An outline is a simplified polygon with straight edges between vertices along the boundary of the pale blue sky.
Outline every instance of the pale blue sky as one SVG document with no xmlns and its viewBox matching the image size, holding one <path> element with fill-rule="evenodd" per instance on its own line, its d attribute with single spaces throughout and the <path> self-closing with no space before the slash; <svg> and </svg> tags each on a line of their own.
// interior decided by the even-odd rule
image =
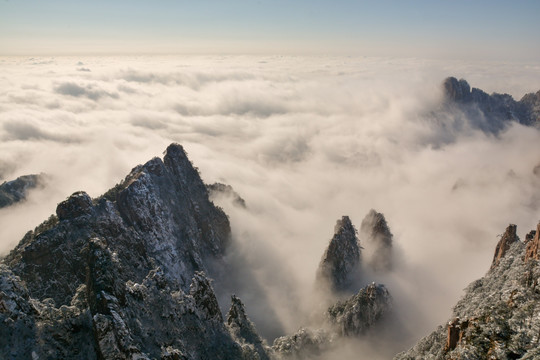
<svg viewBox="0 0 540 360">
<path fill-rule="evenodd" d="M 377 56 L 400 56 L 469 58 L 492 60 L 525 60 L 540 61 L 540 1 L 536 0 L 476 0 L 440 1 L 436 0 L 382 1 L 265 0 L 253 1 L 243 0 L 225 1 L 221 0 L 177 1 L 167 0 L 91 1 L 69 0 L 0 0 L 0 53 L 33 55 L 97 53 L 246 53 L 343 54 Z"/>
</svg>

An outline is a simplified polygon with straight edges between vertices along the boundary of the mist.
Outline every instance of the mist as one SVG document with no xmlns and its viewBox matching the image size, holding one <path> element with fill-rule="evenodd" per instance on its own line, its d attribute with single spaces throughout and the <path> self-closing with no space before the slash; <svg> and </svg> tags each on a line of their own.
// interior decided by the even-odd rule
<svg viewBox="0 0 540 360">
<path fill-rule="evenodd" d="M 368 358 L 385 358 L 408 347 L 448 318 L 465 285 L 487 272 L 498 237 L 509 223 L 517 224 L 520 238 L 535 227 L 540 217 L 539 176 L 532 171 L 540 162 L 540 131 L 513 123 L 496 135 L 480 131 L 458 113 L 433 118 L 442 100 L 441 82 L 449 75 L 467 79 L 472 86 L 491 92 L 509 93 L 516 99 L 540 89 L 540 66 L 532 64 L 447 62 L 429 60 L 352 57 L 192 57 L 1 58 L 0 123 L 0 177 L 6 181 L 28 173 L 46 173 L 49 179 L 44 189 L 31 191 L 26 202 L 0 210 L 0 254 L 10 251 L 24 234 L 53 214 L 57 204 L 75 191 L 84 190 L 95 198 L 120 181 L 135 166 L 161 154 L 171 141 L 182 144 L 206 183 L 221 182 L 231 185 L 246 202 L 246 209 L 225 198 L 215 200 L 230 217 L 234 240 L 227 259 L 237 267 L 237 277 L 230 285 L 245 303 L 247 314 L 267 339 L 291 333 L 309 324 L 317 305 L 313 293 L 316 268 L 332 236 L 336 220 L 347 214 L 357 228 L 371 208 L 383 213 L 394 236 L 394 264 L 391 272 L 383 275 L 366 271 L 366 279 L 385 284 L 394 298 L 395 322 L 373 336 L 345 345 L 340 351 L 354 355 L 358 346 L 373 355 Z M 399 331 L 388 330 L 399 322 Z M 451 126 L 459 118 L 463 126 Z M 380 338 L 394 341 L 390 346 Z"/>
</svg>

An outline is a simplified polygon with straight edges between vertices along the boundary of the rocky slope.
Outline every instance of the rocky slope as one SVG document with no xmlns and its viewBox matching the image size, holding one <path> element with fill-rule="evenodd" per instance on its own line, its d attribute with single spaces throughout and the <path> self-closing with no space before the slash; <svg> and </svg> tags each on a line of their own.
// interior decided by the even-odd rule
<svg viewBox="0 0 540 360">
<path fill-rule="evenodd" d="M 248 322 L 238 299 L 233 299 L 231 314 L 225 325 L 210 279 L 204 274 L 219 271 L 230 236 L 230 227 L 226 215 L 209 201 L 206 188 L 180 145 L 172 144 L 167 149 L 163 160 L 155 158 L 143 165 L 135 167 L 123 181 L 100 198 L 92 199 L 84 192 L 77 192 L 58 205 L 55 215 L 24 237 L 16 248 L 2 261 L 0 279 L 0 358 L 13 359 L 158 359 L 214 359 L 267 358 L 265 345 L 254 336 L 248 337 L 234 330 Z"/>
<path fill-rule="evenodd" d="M 397 355 L 395 359 L 521 359 L 540 359 L 540 289 L 538 285 L 540 277 L 540 267 L 538 261 L 538 254 L 534 251 L 540 243 L 539 232 L 536 230 L 534 237 L 528 236 L 525 244 L 516 237 L 516 225 L 509 225 L 498 244 L 492 266 L 486 276 L 470 284 L 467 288 L 464 296 L 455 306 L 452 317 L 448 322 L 420 341 L 412 349 Z"/>
<path fill-rule="evenodd" d="M 5 182 L 0 185 L 0 208 L 6 207 L 18 202 L 25 200 L 29 190 L 37 187 L 42 186 L 44 179 L 44 175 L 37 175 L 33 174 L 31 175 L 27 175 L 21 176 L 14 180 Z"/>
</svg>

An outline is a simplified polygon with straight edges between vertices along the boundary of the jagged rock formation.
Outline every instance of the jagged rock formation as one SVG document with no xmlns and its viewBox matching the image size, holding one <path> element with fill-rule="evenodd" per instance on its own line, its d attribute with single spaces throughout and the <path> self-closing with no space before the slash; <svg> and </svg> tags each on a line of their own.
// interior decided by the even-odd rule
<svg viewBox="0 0 540 360">
<path fill-rule="evenodd" d="M 215 183 L 207 185 L 210 200 L 214 200 L 220 197 L 224 197 L 230 200 L 233 204 L 242 208 L 247 208 L 246 203 L 244 199 L 232 188 L 232 186 L 220 183 Z"/>
<path fill-rule="evenodd" d="M 537 226 L 537 230 L 535 232 L 534 230 L 529 233 L 529 241 L 527 241 L 526 245 L 526 249 L 525 260 L 533 259 L 536 260 L 540 260 L 540 255 L 539 251 L 540 245 L 540 222 Z"/>
<path fill-rule="evenodd" d="M 362 334 L 382 317 L 391 307 L 391 297 L 388 291 L 384 285 L 373 283 L 361 289 L 357 294 L 344 301 L 340 301 L 330 307 L 327 311 L 327 318 L 340 335 L 349 336 Z"/>
<path fill-rule="evenodd" d="M 393 255 L 392 254 L 392 246 L 393 236 L 390 230 L 383 214 L 372 209 L 365 217 L 362 222 L 360 228 L 360 239 L 363 245 L 364 243 L 363 260 L 373 269 L 380 272 L 392 270 Z"/>
<path fill-rule="evenodd" d="M 391 296 L 385 286 L 373 283 L 346 297 L 342 290 L 350 290 L 350 286 L 355 284 L 350 280 L 359 280 L 358 275 L 360 268 L 360 248 L 356 230 L 348 216 L 344 216 L 337 222 L 334 230 L 335 234 L 323 256 L 316 274 L 318 289 L 332 292 L 337 290 L 341 299 L 333 303 L 321 312 L 322 316 L 318 324 L 311 328 L 303 327 L 293 334 L 275 339 L 272 347 L 275 355 L 282 359 L 304 359 L 321 356 L 330 351 L 345 337 L 360 336 L 364 334 L 387 313 L 391 310 Z M 365 221 L 366 232 L 369 227 L 374 237 L 380 235 L 391 236 L 383 216 L 373 211 L 372 217 Z M 380 239 L 372 239 L 375 244 L 379 243 Z"/>
<path fill-rule="evenodd" d="M 287 336 L 280 337 L 274 340 L 273 349 L 277 356 L 283 359 L 308 359 L 322 355 L 333 347 L 336 339 L 336 334 L 322 329 L 315 330 L 307 328 L 301 328 L 294 334 Z"/>
<path fill-rule="evenodd" d="M 88 239 L 98 237 L 106 240 L 111 251 L 116 253 L 121 263 L 130 264 L 127 278 L 140 283 L 152 268 L 162 267 L 167 277 L 180 283 L 183 290 L 187 291 L 194 271 L 205 271 L 204 258 L 220 259 L 230 238 L 230 227 L 226 215 L 209 201 L 207 191 L 198 174 L 189 161 L 181 145 L 172 145 L 168 147 L 163 161 L 157 158 L 134 168 L 124 181 L 98 199 L 92 200 L 85 192 L 77 192 L 58 205 L 56 217 L 49 228 L 43 226 L 39 233 L 29 232 L 20 243 L 4 260 L 20 278 L 26 282 L 32 297 L 40 299 L 50 297 L 59 305 L 68 304 L 79 284 L 85 283 L 85 263 L 80 250 L 87 245 Z"/>
<path fill-rule="evenodd" d="M 163 160 L 155 158 L 143 165 L 135 167 L 124 181 L 99 198 L 92 200 L 85 192 L 77 192 L 58 205 L 57 214 L 26 235 L 0 266 L 0 358 L 13 359 L 42 358 L 71 359 L 264 359 L 265 347 L 256 352 L 247 351 L 244 343 L 235 339 L 237 335 L 224 322 L 211 283 L 203 271 L 218 268 L 229 240 L 230 228 L 226 215 L 209 201 L 206 188 L 180 145 L 173 144 L 168 147 Z"/>
<path fill-rule="evenodd" d="M 283 359 L 305 359 L 322 355 L 334 349 L 344 337 L 360 336 L 364 334 L 387 313 L 391 310 L 391 296 L 384 285 L 372 283 L 362 289 L 354 295 L 346 299 L 337 302 L 326 309 L 323 322 L 319 324 L 320 328 L 302 328 L 294 334 L 275 339 L 272 347 L 276 356 Z"/>
<path fill-rule="evenodd" d="M 540 267 L 538 261 L 532 258 L 525 262 L 525 245 L 520 241 L 511 241 L 507 250 L 498 259 L 498 264 L 490 269 L 486 276 L 470 284 L 467 288 L 464 296 L 455 306 L 452 318 L 447 325 L 442 326 L 416 344 L 412 349 L 397 355 L 395 359 L 525 359 L 530 360 L 540 358 L 540 315 L 540 289 L 537 284 L 540 277 Z M 515 228 L 511 225 L 508 232 L 511 238 Z"/>
<path fill-rule="evenodd" d="M 33 174 L 31 175 L 27 175 L 21 176 L 11 181 L 5 182 L 0 185 L 0 208 L 6 207 L 18 202 L 25 200 L 27 195 L 28 190 L 38 187 L 43 185 L 44 176 L 42 174 L 38 175 Z"/>
<path fill-rule="evenodd" d="M 504 129 L 510 122 L 514 121 L 527 126 L 531 126 L 540 127 L 540 92 L 527 94 L 519 101 L 515 101 L 509 94 L 500 94 L 494 93 L 490 95 L 479 89 L 475 88 L 471 88 L 467 81 L 463 79 L 458 80 L 452 76 L 443 81 L 444 96 L 447 101 L 446 104 L 451 109 L 458 109 L 465 113 L 470 125 L 483 131 L 495 134 Z"/>
<path fill-rule="evenodd" d="M 510 224 L 505 231 L 497 245 L 495 251 L 494 257 L 492 263 L 491 268 L 497 266 L 501 259 L 506 253 L 510 247 L 513 243 L 519 241 L 519 239 L 516 233 L 517 226 L 513 224 Z"/>
<path fill-rule="evenodd" d="M 359 269 L 361 252 L 356 230 L 348 216 L 343 216 L 342 219 L 337 221 L 334 231 L 334 235 L 330 242 L 328 247 L 323 256 L 319 265 L 316 275 L 316 280 L 319 285 L 328 286 L 334 290 L 345 290 L 349 286 L 351 281 L 358 273 Z"/>
<path fill-rule="evenodd" d="M 262 360 L 270 360 L 268 353 L 270 349 L 266 345 L 257 332 L 253 323 L 246 317 L 244 306 L 240 299 L 233 294 L 231 301 L 231 306 L 227 316 L 227 325 L 234 339 L 242 345 L 243 353 L 248 354 L 254 358 Z"/>
</svg>

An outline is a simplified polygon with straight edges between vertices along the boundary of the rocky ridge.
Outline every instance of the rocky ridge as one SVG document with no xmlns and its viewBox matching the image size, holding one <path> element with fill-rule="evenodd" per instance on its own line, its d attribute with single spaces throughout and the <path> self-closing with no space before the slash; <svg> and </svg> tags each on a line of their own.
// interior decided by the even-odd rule
<svg viewBox="0 0 540 360">
<path fill-rule="evenodd" d="M 42 186 L 44 181 L 44 174 L 35 175 L 37 174 L 33 174 L 31 175 L 27 175 L 21 176 L 13 180 L 4 182 L 0 186 L 0 208 L 6 207 L 18 202 L 25 200 L 28 192 L 31 189 Z"/>
<path fill-rule="evenodd" d="M 172 144 L 167 149 L 163 160 L 156 158 L 134 168 L 126 179 L 98 199 L 91 199 L 85 192 L 77 192 L 58 205 L 56 214 L 25 236 L 18 245 L 2 262 L 0 269 L 0 358 L 127 359 L 263 359 L 268 357 L 264 342 L 239 336 L 232 324 L 247 324 L 248 320 L 238 299 L 233 300 L 231 312 L 241 315 L 229 317 L 232 321 L 225 325 L 211 282 L 206 274 L 219 270 L 230 236 L 228 217 L 210 202 L 206 188 L 180 144 Z"/>
<path fill-rule="evenodd" d="M 538 286 L 540 275 L 540 267 L 537 259 L 527 252 L 527 247 L 535 241 L 530 239 L 526 245 L 517 238 L 515 225 L 510 225 L 499 242 L 492 267 L 484 277 L 471 283 L 465 290 L 465 295 L 454 308 L 452 317 L 446 325 L 439 326 L 434 332 L 418 342 L 413 348 L 397 355 L 395 359 L 409 360 L 416 359 L 536 359 L 540 357 L 540 315 L 540 290 Z M 539 237 L 535 236 L 537 242 Z"/>
<path fill-rule="evenodd" d="M 465 116 L 462 121 L 466 121 L 474 128 L 480 129 L 485 132 L 496 134 L 507 127 L 512 122 L 516 122 L 526 126 L 540 127 L 540 92 L 527 94 L 518 101 L 514 100 L 511 95 L 494 93 L 490 95 L 478 88 L 471 88 L 467 81 L 463 79 L 458 80 L 454 77 L 449 77 L 443 81 L 443 87 L 446 110 L 460 110 Z"/>
</svg>

